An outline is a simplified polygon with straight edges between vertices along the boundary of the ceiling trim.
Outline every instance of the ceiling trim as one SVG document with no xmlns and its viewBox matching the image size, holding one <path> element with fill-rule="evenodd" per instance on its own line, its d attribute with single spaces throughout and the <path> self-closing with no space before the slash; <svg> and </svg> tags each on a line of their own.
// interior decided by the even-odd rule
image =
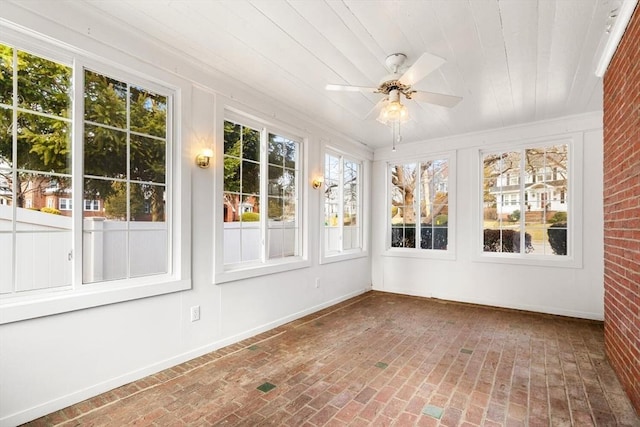
<svg viewBox="0 0 640 427">
<path fill-rule="evenodd" d="M 595 74 L 598 77 L 603 77 L 623 35 L 636 7 L 638 0 L 624 0 L 621 6 L 618 14 L 610 31 L 608 39 L 601 56 L 596 69 Z M 610 17 L 614 18 L 615 11 L 612 11 Z"/>
</svg>

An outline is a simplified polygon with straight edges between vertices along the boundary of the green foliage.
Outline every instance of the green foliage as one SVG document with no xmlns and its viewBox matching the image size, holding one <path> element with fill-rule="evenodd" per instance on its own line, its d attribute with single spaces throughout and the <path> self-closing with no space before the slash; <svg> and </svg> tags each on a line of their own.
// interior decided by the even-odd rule
<svg viewBox="0 0 640 427">
<path fill-rule="evenodd" d="M 256 222 L 260 220 L 260 216 L 259 213 L 249 212 L 243 212 L 241 216 L 241 221 L 246 222 Z"/>
<path fill-rule="evenodd" d="M 567 212 L 562 211 L 558 211 L 547 221 L 553 224 L 563 222 L 567 223 Z"/>
<path fill-rule="evenodd" d="M 105 214 L 107 218 L 119 220 L 125 220 L 127 217 L 127 185 L 123 182 L 110 182 L 110 187 L 109 196 L 105 198 Z M 134 219 L 145 214 L 145 208 L 144 203 L 145 197 L 141 190 L 141 186 L 134 185 L 130 187 L 130 219 Z"/>
<path fill-rule="evenodd" d="M 483 250 L 486 252 L 503 252 L 520 253 L 520 231 L 508 229 L 499 230 L 491 229 L 484 229 L 483 234 Z M 534 250 L 531 242 L 531 236 L 529 233 L 525 233 L 525 252 L 528 253 Z"/>
<path fill-rule="evenodd" d="M 521 214 L 520 210 L 514 210 L 508 217 L 509 221 L 514 222 L 516 222 L 520 220 Z"/>
<path fill-rule="evenodd" d="M 149 185 L 166 183 L 166 162 L 167 98 L 91 71 L 84 71 L 84 117 L 71 117 L 71 100 L 72 68 L 19 50 L 14 64 L 12 47 L 0 44 L 0 102 L 11 106 L 16 95 L 13 91 L 13 71 L 17 66 L 18 106 L 26 110 L 53 116 L 49 117 L 18 111 L 16 124 L 11 109 L 0 109 L 0 161 L 20 170 L 43 172 L 42 177 L 51 172 L 71 175 L 71 124 L 67 119 L 86 120 L 84 139 L 84 174 L 98 177 L 85 180 L 84 187 L 85 195 L 108 201 L 110 214 L 121 219 L 126 216 L 126 194 L 112 179 L 127 179 L 140 184 L 132 185 L 130 208 L 132 215 L 137 214 L 147 198 L 150 202 L 152 218 L 164 218 L 163 185 Z M 3 175 L 18 192 L 16 204 L 21 207 L 26 186 L 21 184 L 20 179 L 29 179 L 23 174 L 18 174 L 18 182 L 11 182 L 11 173 Z M 17 141 L 13 141 L 12 127 L 17 130 Z M 17 144 L 17 158 L 13 158 L 14 144 Z M 127 123 L 133 133 L 127 138 Z"/>
<path fill-rule="evenodd" d="M 44 207 L 40 209 L 40 212 L 52 214 L 59 215 L 62 213 L 57 209 L 49 207 Z"/>
<path fill-rule="evenodd" d="M 556 222 L 547 229 L 547 233 L 549 238 L 549 242 L 555 255 L 567 255 L 567 222 Z"/>
</svg>

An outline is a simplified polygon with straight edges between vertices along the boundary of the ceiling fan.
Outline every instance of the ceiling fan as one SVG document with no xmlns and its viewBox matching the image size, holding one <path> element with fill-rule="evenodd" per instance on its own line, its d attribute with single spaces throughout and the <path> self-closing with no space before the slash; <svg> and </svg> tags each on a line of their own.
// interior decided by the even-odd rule
<svg viewBox="0 0 640 427">
<path fill-rule="evenodd" d="M 404 65 L 407 59 L 407 55 L 400 53 L 391 54 L 385 59 L 385 64 L 390 73 L 381 79 L 378 87 L 370 87 L 347 85 L 328 84 L 325 90 L 378 93 L 386 95 L 382 100 L 377 103 L 372 112 L 378 109 L 381 105 L 395 103 L 399 103 L 401 94 L 407 99 L 451 108 L 458 104 L 462 99 L 461 97 L 431 92 L 415 90 L 411 87 L 442 65 L 446 61 L 442 58 L 425 52 L 408 69 L 404 70 Z"/>
</svg>

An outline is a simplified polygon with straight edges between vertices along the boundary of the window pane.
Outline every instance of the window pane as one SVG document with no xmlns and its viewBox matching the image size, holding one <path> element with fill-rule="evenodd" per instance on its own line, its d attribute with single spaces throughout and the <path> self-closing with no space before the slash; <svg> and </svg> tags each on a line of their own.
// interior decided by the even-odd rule
<svg viewBox="0 0 640 427">
<path fill-rule="evenodd" d="M 243 128 L 242 143 L 242 158 L 251 160 L 258 161 L 260 160 L 260 142 L 261 136 L 259 131 L 246 127 Z"/>
<path fill-rule="evenodd" d="M 17 219 L 16 250 L 16 283 L 18 292 L 67 286 L 71 284 L 71 263 L 69 255 L 72 247 L 71 218 L 39 212 L 34 212 L 20 209 Z"/>
<path fill-rule="evenodd" d="M 241 162 L 239 158 L 224 156 L 224 191 L 240 192 L 240 166 Z"/>
<path fill-rule="evenodd" d="M 240 220 L 240 213 L 239 209 L 240 201 L 240 195 L 237 193 L 224 192 L 223 197 L 223 206 L 224 212 L 223 214 L 224 222 L 236 222 Z"/>
<path fill-rule="evenodd" d="M 99 126 L 90 125 L 85 123 L 84 154 L 84 174 L 88 175 L 117 178 L 126 178 L 127 172 L 127 142 L 126 133 L 122 131 L 114 130 Z"/>
<path fill-rule="evenodd" d="M 260 164 L 255 162 L 247 161 L 242 161 L 242 172 L 241 191 L 244 193 L 258 194 L 260 191 Z"/>
<path fill-rule="evenodd" d="M 167 112 L 168 98 L 93 72 L 85 71 L 85 110 L 84 161 L 83 217 L 85 253 L 83 279 L 87 282 L 121 279 L 145 275 L 168 273 L 169 269 L 168 249 L 169 233 L 167 226 L 167 140 Z M 89 120 L 101 125 L 87 123 Z"/>
<path fill-rule="evenodd" d="M 269 163 L 275 165 L 280 166 L 284 166 L 285 146 L 283 140 L 275 135 L 269 133 L 268 153 L 269 157 L 268 159 Z"/>
<path fill-rule="evenodd" d="M 225 120 L 224 125 L 224 152 L 225 156 L 230 156 L 241 157 L 241 138 L 242 126 Z"/>
<path fill-rule="evenodd" d="M 285 140 L 285 154 L 284 163 L 285 167 L 290 168 L 297 168 L 298 162 L 298 148 L 299 144 L 295 141 Z"/>
<path fill-rule="evenodd" d="M 129 235 L 129 242 L 131 265 L 131 270 L 130 275 L 133 277 L 165 273 L 167 272 L 168 259 L 167 244 L 167 233 L 164 224 L 158 223 L 143 223 L 135 222 L 131 224 L 131 229 Z"/>
<path fill-rule="evenodd" d="M 269 165 L 268 168 L 269 173 L 268 180 L 268 191 L 269 195 L 278 196 L 282 196 L 283 194 L 284 176 L 284 168 L 277 166 Z"/>
<path fill-rule="evenodd" d="M 268 202 L 268 217 L 270 221 L 282 221 L 284 214 L 284 200 L 279 197 L 269 197 Z M 270 223 L 270 227 L 273 227 L 275 225 Z"/>
<path fill-rule="evenodd" d="M 165 187 L 160 185 L 142 184 L 131 183 L 130 188 L 129 201 L 131 221 L 138 222 L 144 221 L 155 222 L 163 222 L 166 220 L 165 215 Z M 134 223 L 129 226 L 134 228 Z"/>
<path fill-rule="evenodd" d="M 13 105 L 13 49 L 7 45 L 0 44 L 0 102 L 9 105 Z"/>
<path fill-rule="evenodd" d="M 84 79 L 85 79 L 84 92 L 84 108 L 85 120 L 122 129 L 126 128 L 127 120 L 126 102 L 127 96 L 127 84 L 100 74 L 85 70 Z"/>
<path fill-rule="evenodd" d="M 71 167 L 71 126 L 70 122 L 27 113 L 18 113 L 18 162 L 17 167 L 23 169 L 47 172 L 70 173 Z"/>
<path fill-rule="evenodd" d="M 71 87 L 71 68 L 18 50 L 18 98 L 20 107 L 30 110 L 67 118 L 71 118 L 71 100 L 69 95 Z"/>
<path fill-rule="evenodd" d="M 12 228 L 6 228 L 11 226 L 11 208 L 0 204 L 0 271 L 4 272 L 0 276 L 0 294 L 10 293 L 13 292 L 13 237 Z"/>
<path fill-rule="evenodd" d="M 241 222 L 243 222 L 243 226 L 245 225 L 253 228 L 260 225 L 260 197 L 253 195 L 242 195 L 242 201 L 239 207 L 237 208 L 241 215 Z M 259 242 L 255 242 L 253 243 L 259 244 Z"/>
<path fill-rule="evenodd" d="M 13 114 L 12 110 L 0 107 L 0 169 L 5 167 L 9 168 L 13 167 L 12 161 L 13 157 L 13 141 L 12 128 Z"/>
<path fill-rule="evenodd" d="M 130 117 L 131 125 L 131 130 L 145 134 L 162 138 L 166 137 L 166 127 L 167 97 L 158 95 L 137 87 L 131 87 L 130 92 L 130 103 L 131 113 Z"/>
<path fill-rule="evenodd" d="M 130 173 L 130 179 L 135 180 L 158 183 L 164 183 L 166 175 L 166 142 L 162 140 L 134 135 L 131 135 L 130 154 L 131 158 Z"/>
<path fill-rule="evenodd" d="M 84 219 L 83 246 L 83 283 L 93 283 L 97 282 L 124 279 L 128 277 L 127 270 L 128 249 L 127 240 L 127 231 L 121 230 L 119 222 L 105 221 L 99 218 Z"/>
</svg>

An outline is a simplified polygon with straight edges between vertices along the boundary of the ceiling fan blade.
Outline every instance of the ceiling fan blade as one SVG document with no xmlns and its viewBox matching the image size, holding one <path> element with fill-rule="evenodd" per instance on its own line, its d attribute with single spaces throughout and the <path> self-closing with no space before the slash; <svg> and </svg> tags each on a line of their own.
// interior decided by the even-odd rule
<svg viewBox="0 0 640 427">
<path fill-rule="evenodd" d="M 426 52 L 421 55 L 409 69 L 400 77 L 399 82 L 408 86 L 412 86 L 445 63 L 445 59 Z"/>
<path fill-rule="evenodd" d="M 433 104 L 451 108 L 457 105 L 462 99 L 462 97 L 431 92 L 417 91 L 411 94 L 411 99 L 421 102 Z"/>
<path fill-rule="evenodd" d="M 369 87 L 357 86 L 347 85 L 327 84 L 325 89 L 331 91 L 338 91 L 361 92 L 369 92 L 374 93 L 379 89 L 374 87 Z"/>
</svg>

